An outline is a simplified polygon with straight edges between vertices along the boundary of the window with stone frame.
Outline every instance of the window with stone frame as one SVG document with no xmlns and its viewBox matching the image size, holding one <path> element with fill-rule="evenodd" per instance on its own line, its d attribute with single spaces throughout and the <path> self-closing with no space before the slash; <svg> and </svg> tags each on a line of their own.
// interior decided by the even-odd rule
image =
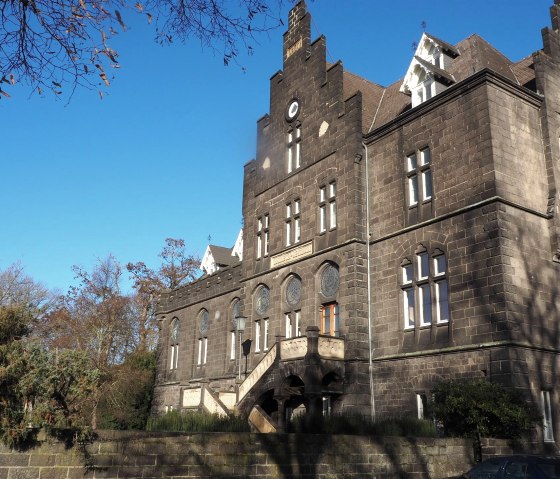
<svg viewBox="0 0 560 479">
<path fill-rule="evenodd" d="M 417 393 L 416 395 L 417 409 L 417 415 L 418 419 L 423 419 L 427 417 L 428 417 L 428 399 L 427 394 L 422 392 L 423 393 Z"/>
<path fill-rule="evenodd" d="M 237 324 L 237 319 L 241 314 L 241 301 L 239 298 L 235 298 L 231 303 L 230 312 L 231 329 L 230 330 L 230 360 L 236 360 L 236 346 Z"/>
<path fill-rule="evenodd" d="M 198 319 L 199 330 L 198 341 L 198 348 L 197 365 L 199 366 L 207 364 L 208 346 L 209 315 L 207 309 L 203 309 L 199 312 Z"/>
<path fill-rule="evenodd" d="M 319 221 L 319 233 L 323 233 L 329 230 L 335 229 L 337 225 L 336 193 L 336 181 L 332 181 L 319 187 L 319 201 L 318 205 Z"/>
<path fill-rule="evenodd" d="M 407 204 L 409 208 L 415 208 L 419 204 L 426 203 L 432 200 L 433 194 L 431 163 L 432 161 L 430 148 L 426 147 L 407 155 L 406 160 L 406 164 Z"/>
<path fill-rule="evenodd" d="M 257 352 L 268 349 L 269 342 L 268 337 L 268 331 L 269 327 L 268 318 L 268 312 L 270 304 L 270 289 L 262 283 L 255 292 L 254 297 L 254 307 L 257 318 L 254 323 L 254 351 Z"/>
<path fill-rule="evenodd" d="M 178 366 L 179 346 L 179 329 L 180 324 L 178 318 L 173 318 L 170 324 L 170 329 L 169 352 L 169 370 L 176 370 Z"/>
<path fill-rule="evenodd" d="M 549 390 L 541 390 L 541 410 L 543 417 L 543 438 L 545 442 L 554 442 L 553 425 L 552 416 L 551 401 L 550 396 L 551 394 Z"/>
<path fill-rule="evenodd" d="M 287 170 L 289 174 L 301 167 L 301 123 L 297 123 L 291 126 L 287 134 Z"/>
<path fill-rule="evenodd" d="M 287 339 L 301 336 L 301 304 L 301 294 L 302 286 L 300 277 L 295 275 L 290 275 L 285 284 L 285 335 Z"/>
<path fill-rule="evenodd" d="M 256 237 L 257 241 L 256 250 L 256 257 L 257 259 L 268 256 L 269 252 L 269 214 L 267 213 L 262 215 L 257 218 L 257 226 Z"/>
<path fill-rule="evenodd" d="M 340 325 L 339 310 L 339 306 L 337 302 L 331 302 L 333 303 L 328 303 L 321 306 L 321 334 L 326 335 L 333 336 L 337 337 L 340 336 Z"/>
<path fill-rule="evenodd" d="M 430 255 L 425 248 L 421 246 L 412 259 L 407 258 L 401 264 L 401 288 L 404 324 L 404 329 L 413 329 L 417 327 L 425 327 L 434 324 L 441 324 L 448 323 L 450 319 L 448 294 L 447 263 L 445 255 L 443 251 L 436 249 Z"/>
<path fill-rule="evenodd" d="M 296 199 L 286 204 L 285 233 L 285 246 L 290 246 L 299 243 L 301 240 L 301 199 Z"/>
</svg>

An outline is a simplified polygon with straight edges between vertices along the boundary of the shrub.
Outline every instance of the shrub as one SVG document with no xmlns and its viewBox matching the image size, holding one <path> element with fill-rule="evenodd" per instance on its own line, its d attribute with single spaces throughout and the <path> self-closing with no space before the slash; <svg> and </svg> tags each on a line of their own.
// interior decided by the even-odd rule
<svg viewBox="0 0 560 479">
<path fill-rule="evenodd" d="M 200 412 L 192 412 L 182 413 L 175 411 L 170 411 L 163 415 L 150 417 L 147 422 L 146 429 L 148 431 L 187 432 L 249 432 L 249 426 L 247 420 L 237 416 L 224 417 L 219 415 Z"/>
</svg>

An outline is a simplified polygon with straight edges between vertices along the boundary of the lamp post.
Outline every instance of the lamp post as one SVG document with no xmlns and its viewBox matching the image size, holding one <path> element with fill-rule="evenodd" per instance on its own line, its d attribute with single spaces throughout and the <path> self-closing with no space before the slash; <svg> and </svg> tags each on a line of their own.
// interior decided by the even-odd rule
<svg viewBox="0 0 560 479">
<path fill-rule="evenodd" d="M 241 378 L 241 351 L 242 347 L 241 343 L 242 341 L 242 336 L 245 329 L 247 317 L 241 316 L 237 316 L 236 319 L 236 331 L 238 332 L 239 340 L 239 348 L 238 357 L 239 361 L 238 370 L 238 380 L 242 379 Z"/>
</svg>

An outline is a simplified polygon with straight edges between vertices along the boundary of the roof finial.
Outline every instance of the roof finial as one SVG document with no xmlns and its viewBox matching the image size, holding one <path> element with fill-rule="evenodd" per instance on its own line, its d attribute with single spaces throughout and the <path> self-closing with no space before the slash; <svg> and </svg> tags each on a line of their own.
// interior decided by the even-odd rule
<svg viewBox="0 0 560 479">
<path fill-rule="evenodd" d="M 209 234 L 207 238 L 208 240 L 208 244 L 211 244 L 211 240 L 212 238 L 210 234 Z"/>
</svg>

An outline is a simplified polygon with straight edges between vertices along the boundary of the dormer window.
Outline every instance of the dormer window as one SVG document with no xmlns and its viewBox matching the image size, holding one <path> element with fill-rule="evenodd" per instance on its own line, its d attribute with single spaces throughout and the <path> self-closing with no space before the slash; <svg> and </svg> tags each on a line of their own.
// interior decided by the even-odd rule
<svg viewBox="0 0 560 479">
<path fill-rule="evenodd" d="M 434 37 L 424 34 L 423 35 L 400 89 L 401 92 L 410 94 L 413 108 L 428 100 L 445 90 L 450 85 L 456 81 L 451 74 L 445 70 L 451 65 L 452 60 L 459 55 L 458 51 L 452 46 Z"/>
</svg>

